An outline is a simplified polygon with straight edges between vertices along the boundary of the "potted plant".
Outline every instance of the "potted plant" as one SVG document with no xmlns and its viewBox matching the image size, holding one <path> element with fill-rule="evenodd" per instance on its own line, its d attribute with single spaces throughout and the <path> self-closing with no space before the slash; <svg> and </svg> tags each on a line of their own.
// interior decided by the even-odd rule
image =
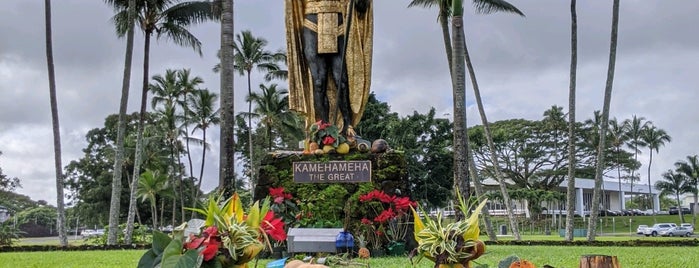
<svg viewBox="0 0 699 268">
<path fill-rule="evenodd" d="M 411 208 L 414 220 L 414 237 L 418 244 L 416 248 L 411 254 L 411 261 L 414 256 L 417 264 L 423 258 L 427 258 L 431 260 L 435 263 L 435 268 L 444 267 L 451 267 L 470 268 L 470 262 L 483 254 L 485 250 L 485 244 L 478 240 L 480 230 L 478 224 L 478 215 L 488 200 L 484 200 L 473 210 L 471 210 L 472 206 L 467 205 L 461 195 L 457 193 L 457 197 L 459 204 L 459 208 L 465 217 L 461 220 L 449 223 L 443 222 L 441 213 L 438 214 L 435 220 L 428 217 L 421 219 L 415 208 Z M 428 215 L 422 209 L 423 215 Z"/>
<path fill-rule="evenodd" d="M 275 216 L 270 209 L 269 199 L 265 200 L 261 206 L 257 201 L 250 207 L 246 216 L 239 197 L 235 194 L 230 198 L 220 203 L 220 198 L 210 198 L 203 209 L 190 209 L 205 216 L 205 220 L 194 220 L 177 227 L 173 232 L 172 237 L 160 232 L 153 232 L 153 247 L 143 255 L 139 262 L 138 267 L 229 267 L 233 268 L 244 267 L 266 247 L 271 249 L 270 240 L 282 241 L 287 239 L 283 221 Z"/>
<path fill-rule="evenodd" d="M 408 233 L 410 217 L 409 214 L 409 208 L 418 204 L 407 197 L 399 197 L 395 195 L 390 195 L 378 190 L 373 190 L 365 194 L 359 196 L 359 200 L 364 206 L 367 215 L 361 221 L 367 230 L 370 226 L 375 231 L 373 235 L 378 235 L 374 241 L 378 245 L 383 238 L 388 242 L 386 247 L 390 255 L 400 255 L 404 253 L 405 249 L 405 239 Z M 371 241 L 372 233 L 367 235 Z"/>
</svg>

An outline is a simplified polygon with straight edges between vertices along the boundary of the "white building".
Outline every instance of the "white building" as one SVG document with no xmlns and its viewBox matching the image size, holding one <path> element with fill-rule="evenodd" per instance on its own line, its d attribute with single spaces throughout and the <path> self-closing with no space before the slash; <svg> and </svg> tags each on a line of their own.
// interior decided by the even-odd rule
<svg viewBox="0 0 699 268">
<path fill-rule="evenodd" d="M 0 206 L 0 223 L 2 223 L 6 221 L 10 217 L 9 210 L 6 208 L 2 206 Z"/>
<path fill-rule="evenodd" d="M 631 195 L 649 195 L 649 185 L 633 183 L 633 191 L 630 183 L 622 182 L 620 186 L 619 182 L 611 181 L 604 181 L 602 187 L 602 194 L 601 209 L 618 210 L 622 210 L 626 209 L 626 199 L 631 197 Z M 575 183 L 575 196 L 576 194 L 575 214 L 580 215 L 581 210 L 583 215 L 589 215 L 591 208 L 594 186 L 594 179 L 588 179 L 576 178 Z M 564 201 L 549 204 L 542 202 L 542 206 L 547 208 L 550 214 L 566 213 L 565 205 L 565 199 Z M 659 211 L 660 207 L 659 196 L 660 192 L 653 187 L 650 190 L 651 198 L 653 205 L 653 211 Z M 482 183 L 487 191 L 499 191 L 498 184 L 494 179 L 487 179 Z M 523 214 L 525 206 L 524 201 L 518 200 L 513 200 L 515 210 Z M 497 214 L 500 210 L 504 210 L 504 206 L 496 204 L 489 209 Z M 567 191 L 567 179 L 559 185 L 559 190 L 565 194 Z"/>
</svg>

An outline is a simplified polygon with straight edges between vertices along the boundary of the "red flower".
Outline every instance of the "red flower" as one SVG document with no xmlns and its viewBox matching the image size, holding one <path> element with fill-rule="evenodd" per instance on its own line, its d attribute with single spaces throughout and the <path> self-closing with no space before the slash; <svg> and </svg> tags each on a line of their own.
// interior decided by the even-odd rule
<svg viewBox="0 0 699 268">
<path fill-rule="evenodd" d="M 400 198 L 395 198 L 393 201 L 393 203 L 396 209 L 400 211 L 406 211 L 411 205 L 415 207 L 415 203 L 410 201 L 411 200 L 407 197 L 398 197 Z"/>
<path fill-rule="evenodd" d="M 395 217 L 396 215 L 392 209 L 393 208 L 388 208 L 380 213 L 375 219 L 374 217 L 374 221 L 379 223 L 383 223 Z"/>
<path fill-rule="evenodd" d="M 372 221 L 366 218 L 362 218 L 361 221 L 361 223 L 367 225 L 371 225 L 372 223 Z"/>
<path fill-rule="evenodd" d="M 264 218 L 262 223 L 260 227 L 265 233 L 275 240 L 280 241 L 286 240 L 287 235 L 284 230 L 284 223 L 281 218 L 275 218 L 273 211 L 268 211 Z"/>
<path fill-rule="evenodd" d="M 200 254 L 204 255 L 203 256 L 204 261 L 208 261 L 214 258 L 215 257 L 221 243 L 220 239 L 217 235 L 216 237 L 211 237 L 211 238 L 204 249 L 202 250 Z"/>
<path fill-rule="evenodd" d="M 284 201 L 284 197 L 280 196 L 274 198 L 274 203 L 279 204 L 280 204 Z"/>
<path fill-rule="evenodd" d="M 331 136 L 325 136 L 322 141 L 322 144 L 325 145 L 330 145 L 334 143 L 336 139 Z"/>
<path fill-rule="evenodd" d="M 277 197 L 284 197 L 284 190 L 286 190 L 282 187 L 274 188 L 270 187 L 269 189 L 269 193 L 272 197 L 276 198 Z"/>
<path fill-rule="evenodd" d="M 293 198 L 292 194 L 288 193 L 284 193 L 284 199 L 288 199 L 289 200 Z"/>
</svg>

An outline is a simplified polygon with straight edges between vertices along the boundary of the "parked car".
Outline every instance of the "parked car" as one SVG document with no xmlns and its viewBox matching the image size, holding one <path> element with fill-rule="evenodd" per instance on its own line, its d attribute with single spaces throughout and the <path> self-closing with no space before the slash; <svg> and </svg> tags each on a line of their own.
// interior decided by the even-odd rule
<svg viewBox="0 0 699 268">
<path fill-rule="evenodd" d="M 679 226 L 686 228 L 690 230 L 690 235 L 692 235 L 693 234 L 694 228 L 692 224 L 688 223 L 683 223 Z"/>
<path fill-rule="evenodd" d="M 618 216 L 620 215 L 616 212 L 611 210 L 604 209 L 600 209 L 602 210 L 599 210 L 599 216 Z"/>
<path fill-rule="evenodd" d="M 666 231 L 671 228 L 676 227 L 677 227 L 676 224 L 672 223 L 659 223 L 655 224 L 651 227 L 645 229 L 644 231 L 644 235 L 647 236 L 656 236 L 662 232 L 662 231 Z"/>
<path fill-rule="evenodd" d="M 677 227 L 673 227 L 666 230 L 661 231 L 658 233 L 662 236 L 684 236 L 689 237 L 691 234 L 689 229 L 684 227 L 679 226 Z"/>
<path fill-rule="evenodd" d="M 681 209 L 683 215 L 690 214 L 691 214 L 691 210 L 690 209 L 686 207 L 682 207 L 679 209 L 677 209 L 679 208 L 674 206 L 669 208 L 668 213 L 671 215 L 677 215 Z"/>
<path fill-rule="evenodd" d="M 104 235 L 105 230 L 103 229 L 96 229 L 98 230 L 90 229 L 86 229 L 82 231 L 80 235 L 84 238 L 96 237 Z"/>
<path fill-rule="evenodd" d="M 648 227 L 647 225 L 638 225 L 637 230 L 637 234 L 644 234 L 645 229 L 649 228 Z"/>
</svg>

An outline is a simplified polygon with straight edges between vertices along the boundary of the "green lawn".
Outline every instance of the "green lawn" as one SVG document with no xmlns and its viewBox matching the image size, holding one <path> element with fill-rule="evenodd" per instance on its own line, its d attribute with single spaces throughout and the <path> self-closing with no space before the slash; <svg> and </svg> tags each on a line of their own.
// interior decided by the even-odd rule
<svg viewBox="0 0 699 268">
<path fill-rule="evenodd" d="M 699 247 L 666 247 L 660 248 L 644 247 L 571 247 L 529 246 L 487 246 L 486 254 L 479 259 L 479 263 L 487 264 L 491 267 L 496 267 L 499 260 L 509 255 L 514 254 L 532 261 L 539 267 L 548 264 L 554 267 L 577 267 L 581 255 L 591 254 L 616 255 L 623 267 L 695 267 L 699 260 Z M 12 268 L 17 267 L 35 267 L 39 268 L 48 267 L 135 267 L 144 250 L 121 250 L 119 251 L 77 251 L 0 253 L 0 267 Z M 374 258 L 368 261 L 371 267 L 388 268 L 397 268 L 410 267 L 410 262 L 407 257 L 387 257 L 385 258 Z M 424 268 L 434 267 L 429 260 L 424 259 L 415 267 Z M 259 260 L 257 267 L 264 267 L 269 260 Z M 253 262 L 250 267 L 255 267 Z"/>
</svg>

